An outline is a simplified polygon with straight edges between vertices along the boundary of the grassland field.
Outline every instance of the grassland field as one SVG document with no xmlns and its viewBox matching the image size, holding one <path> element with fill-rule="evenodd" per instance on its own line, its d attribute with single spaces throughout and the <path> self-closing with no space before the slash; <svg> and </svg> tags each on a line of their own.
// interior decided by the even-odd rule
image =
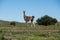
<svg viewBox="0 0 60 40">
<path fill-rule="evenodd" d="M 12 40 L 60 40 L 60 22 L 58 25 L 58 23 L 55 25 L 51 25 L 47 26 L 39 25 L 35 24 L 35 27 L 31 26 L 33 27 L 29 26 L 32 24 L 28 24 L 28 26 L 25 25 L 25 23 L 22 23 L 16 22 L 16 26 L 10 25 L 10 22 L 6 21 L 0 21 L 0 40 L 9 40 L 7 39 Z"/>
</svg>

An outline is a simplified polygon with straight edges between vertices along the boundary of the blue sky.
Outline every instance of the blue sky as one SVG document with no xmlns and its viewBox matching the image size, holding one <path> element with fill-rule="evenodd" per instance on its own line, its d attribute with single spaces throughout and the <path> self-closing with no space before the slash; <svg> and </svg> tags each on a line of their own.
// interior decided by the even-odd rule
<svg viewBox="0 0 60 40">
<path fill-rule="evenodd" d="M 45 15 L 48 15 L 52 17 L 58 19 L 56 20 L 60 21 L 60 0 L 0 0 L 0 20 L 14 21 L 23 22 L 24 22 L 23 15 L 23 10 L 26 10 L 26 15 L 30 16 L 34 15 L 35 17 L 34 21 L 35 21 L 39 18 Z"/>
</svg>

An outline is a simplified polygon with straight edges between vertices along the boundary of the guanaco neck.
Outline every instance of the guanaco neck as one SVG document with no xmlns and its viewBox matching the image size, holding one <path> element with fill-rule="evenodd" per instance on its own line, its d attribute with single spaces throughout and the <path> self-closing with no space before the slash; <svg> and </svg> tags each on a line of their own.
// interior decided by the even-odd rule
<svg viewBox="0 0 60 40">
<path fill-rule="evenodd" d="M 23 14 L 24 17 L 24 19 L 26 15 L 24 10 L 23 12 L 24 16 Z"/>
</svg>

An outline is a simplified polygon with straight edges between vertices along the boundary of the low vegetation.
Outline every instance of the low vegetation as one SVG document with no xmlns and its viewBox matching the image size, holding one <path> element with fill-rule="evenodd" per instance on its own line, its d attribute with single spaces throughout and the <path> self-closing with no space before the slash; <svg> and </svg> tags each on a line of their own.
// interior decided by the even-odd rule
<svg viewBox="0 0 60 40">
<path fill-rule="evenodd" d="M 15 22 L 15 26 L 9 24 L 12 22 L 6 21 L 2 21 L 1 19 L 0 24 L 0 40 L 5 40 L 5 39 L 9 40 L 7 39 L 16 40 L 60 40 L 60 23 L 57 23 L 54 25 L 45 26 L 41 25 L 35 24 L 35 27 L 31 27 L 29 23 L 27 27 L 25 24 L 26 23 Z"/>
</svg>

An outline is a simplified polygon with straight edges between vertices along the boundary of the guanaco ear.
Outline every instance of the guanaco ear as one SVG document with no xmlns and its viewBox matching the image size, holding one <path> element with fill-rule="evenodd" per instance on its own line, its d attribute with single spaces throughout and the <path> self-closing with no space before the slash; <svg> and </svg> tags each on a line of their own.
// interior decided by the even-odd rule
<svg viewBox="0 0 60 40">
<path fill-rule="evenodd" d="M 22 12 L 25 13 L 25 10 Z"/>
</svg>

